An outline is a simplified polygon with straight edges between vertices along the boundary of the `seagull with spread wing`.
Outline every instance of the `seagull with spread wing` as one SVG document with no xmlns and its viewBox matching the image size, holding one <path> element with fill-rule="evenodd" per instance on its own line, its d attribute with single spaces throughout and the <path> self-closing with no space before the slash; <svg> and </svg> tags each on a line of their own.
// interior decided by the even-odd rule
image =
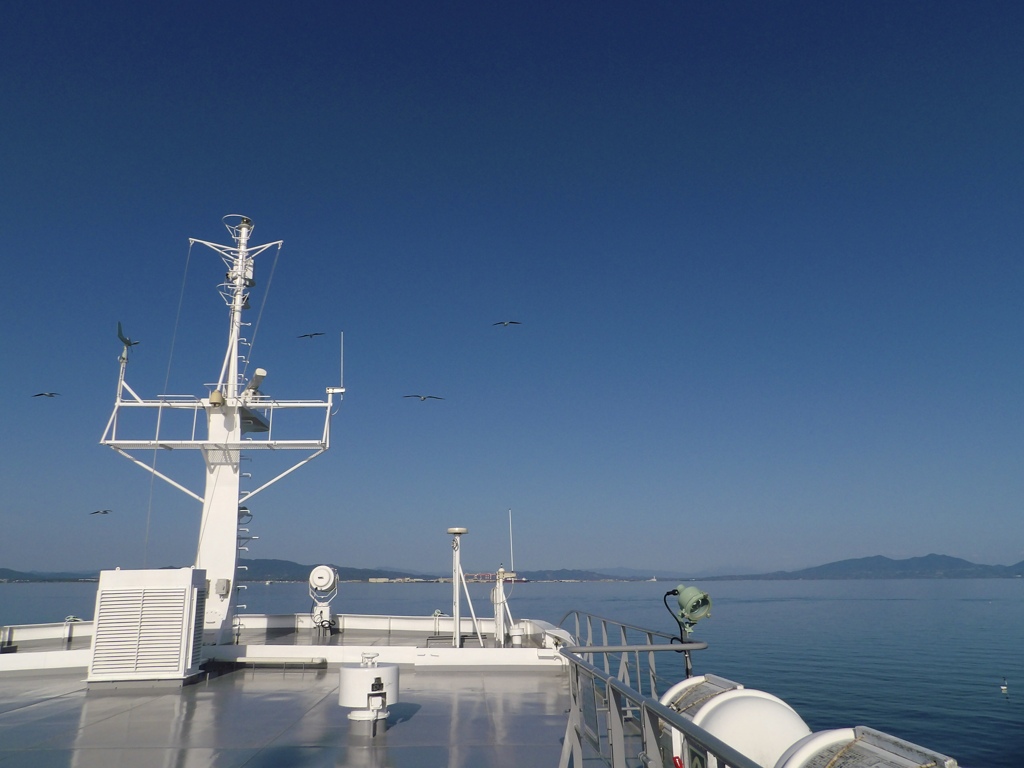
<svg viewBox="0 0 1024 768">
<path fill-rule="evenodd" d="M 515 325 L 522 324 L 521 322 L 512 320 L 508 320 L 506 321 L 499 321 L 492 324 L 494 326 L 500 325 L 506 327 L 510 325 Z"/>
<path fill-rule="evenodd" d="M 34 397 L 45 397 L 52 398 L 56 396 L 60 396 L 60 393 L 56 392 L 40 392 L 31 396 Z"/>
<path fill-rule="evenodd" d="M 103 509 L 101 510 L 97 510 L 93 512 L 90 513 L 90 515 L 106 515 L 110 513 L 112 511 L 109 509 Z"/>
<path fill-rule="evenodd" d="M 314 332 L 312 333 L 306 333 L 298 336 L 297 338 L 309 338 L 311 339 L 318 336 L 324 335 L 324 332 Z"/>
<path fill-rule="evenodd" d="M 419 398 L 420 401 L 425 401 L 431 399 L 443 400 L 445 398 L 431 395 L 425 395 L 414 394 L 402 396 L 408 398 Z"/>
</svg>

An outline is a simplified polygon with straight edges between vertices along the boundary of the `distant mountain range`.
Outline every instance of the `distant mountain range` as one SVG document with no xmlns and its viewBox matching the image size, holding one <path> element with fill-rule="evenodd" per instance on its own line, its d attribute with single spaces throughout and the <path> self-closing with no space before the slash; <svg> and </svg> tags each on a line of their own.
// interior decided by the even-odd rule
<svg viewBox="0 0 1024 768">
<path fill-rule="evenodd" d="M 814 580 L 1024 578 L 1024 561 L 1011 566 L 975 564 L 962 559 L 944 555 L 930 554 L 926 556 L 897 560 L 882 556 L 849 559 L 795 571 L 780 571 L 762 574 L 703 576 L 695 574 L 682 575 L 664 571 L 640 571 L 633 569 L 609 568 L 602 571 L 565 569 L 553 570 L 519 571 L 517 575 L 530 581 L 641 581 L 656 578 L 661 581 L 786 580 Z M 241 581 L 282 581 L 305 582 L 314 566 L 276 559 L 242 560 L 239 564 L 245 567 Z M 435 579 L 441 576 L 383 568 L 363 569 L 333 565 L 342 581 L 366 581 L 372 578 L 409 579 Z M 0 581 L 14 582 L 77 581 L 98 579 L 98 572 L 23 572 L 0 568 Z"/>
<path fill-rule="evenodd" d="M 0 581 L 28 581 L 32 582 L 53 581 L 61 582 L 91 580 L 98 580 L 98 572 L 22 572 L 4 568 L 0 568 Z"/>
<path fill-rule="evenodd" d="M 1024 561 L 1010 566 L 977 564 L 958 558 L 945 555 L 930 554 L 925 556 L 896 560 L 882 556 L 877 556 L 844 560 L 810 568 L 794 571 L 780 571 L 752 576 L 726 576 L 710 577 L 702 580 L 726 580 L 747 579 L 770 580 L 909 579 L 956 578 L 1024 578 Z"/>
<path fill-rule="evenodd" d="M 239 562 L 245 569 L 240 576 L 241 581 L 291 581 L 306 582 L 315 565 L 303 565 L 291 561 L 274 559 L 244 559 Z M 432 579 L 437 577 L 386 568 L 363 569 L 332 565 L 341 581 L 367 581 L 371 578 L 388 578 L 392 579 L 413 578 L 423 578 Z"/>
</svg>

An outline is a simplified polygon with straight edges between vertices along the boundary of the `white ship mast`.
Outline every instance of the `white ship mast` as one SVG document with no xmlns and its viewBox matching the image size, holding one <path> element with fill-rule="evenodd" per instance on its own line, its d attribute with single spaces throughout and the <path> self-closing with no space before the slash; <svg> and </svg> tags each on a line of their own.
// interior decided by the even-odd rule
<svg viewBox="0 0 1024 768">
<path fill-rule="evenodd" d="M 204 644 L 218 644 L 230 641 L 236 591 L 236 572 L 239 547 L 249 540 L 248 531 L 239 525 L 247 500 L 329 449 L 331 415 L 335 396 L 343 397 L 344 387 L 326 387 L 326 400 L 279 400 L 266 397 L 258 390 L 267 372 L 258 368 L 246 385 L 239 367 L 244 312 L 249 306 L 249 291 L 253 284 L 254 258 L 268 249 L 281 246 L 281 240 L 253 247 L 248 242 L 254 225 L 248 217 L 230 214 L 223 220 L 234 242 L 233 247 L 190 238 L 190 243 L 205 246 L 219 253 L 228 269 L 225 280 L 218 287 L 229 309 L 229 339 L 219 377 L 206 397 L 164 395 L 155 400 L 142 400 L 125 381 L 129 342 L 120 358 L 120 373 L 114 409 L 100 442 L 203 504 L 195 566 L 206 570 L 208 584 L 204 628 Z M 202 496 L 141 461 L 132 452 L 157 450 L 193 449 L 202 451 L 206 467 L 206 482 Z M 303 450 L 310 454 L 252 491 L 242 491 L 240 465 L 242 450 Z M 322 434 L 316 439 L 275 439 L 273 413 L 279 409 L 323 409 L 324 417 Z M 155 416 L 155 429 L 147 432 L 153 438 L 123 438 L 117 430 L 120 414 L 142 408 Z M 179 439 L 161 433 L 165 411 L 192 411 L 191 434 Z M 205 414 L 206 436 L 201 436 L 200 413 Z"/>
</svg>

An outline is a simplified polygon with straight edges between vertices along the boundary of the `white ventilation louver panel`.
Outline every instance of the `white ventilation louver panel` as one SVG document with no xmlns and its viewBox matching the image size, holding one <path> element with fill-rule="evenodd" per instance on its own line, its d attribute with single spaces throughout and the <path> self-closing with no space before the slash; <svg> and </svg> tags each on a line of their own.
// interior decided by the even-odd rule
<svg viewBox="0 0 1024 768">
<path fill-rule="evenodd" d="M 100 576 L 94 619 L 93 653 L 87 682 L 112 682 L 158 680 L 183 680 L 198 673 L 201 656 L 202 619 L 205 608 L 205 570 L 183 569 L 104 571 Z"/>
<path fill-rule="evenodd" d="M 196 606 L 192 616 L 199 618 L 193 620 L 194 625 L 191 650 L 190 667 L 198 670 L 201 662 L 202 645 L 204 626 L 206 596 L 205 579 L 205 571 L 201 571 L 203 581 L 196 594 Z"/>
</svg>

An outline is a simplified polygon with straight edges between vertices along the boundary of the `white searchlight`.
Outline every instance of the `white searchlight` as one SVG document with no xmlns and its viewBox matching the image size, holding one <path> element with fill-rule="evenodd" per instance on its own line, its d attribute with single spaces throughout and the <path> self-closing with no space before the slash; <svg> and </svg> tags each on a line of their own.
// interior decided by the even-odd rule
<svg viewBox="0 0 1024 768">
<path fill-rule="evenodd" d="M 331 633 L 336 623 L 333 618 L 330 603 L 336 597 L 338 590 L 338 575 L 334 569 L 326 565 L 321 565 L 314 568 L 311 572 L 308 580 L 310 596 L 314 603 L 311 613 L 314 626 L 320 632 Z"/>
</svg>

